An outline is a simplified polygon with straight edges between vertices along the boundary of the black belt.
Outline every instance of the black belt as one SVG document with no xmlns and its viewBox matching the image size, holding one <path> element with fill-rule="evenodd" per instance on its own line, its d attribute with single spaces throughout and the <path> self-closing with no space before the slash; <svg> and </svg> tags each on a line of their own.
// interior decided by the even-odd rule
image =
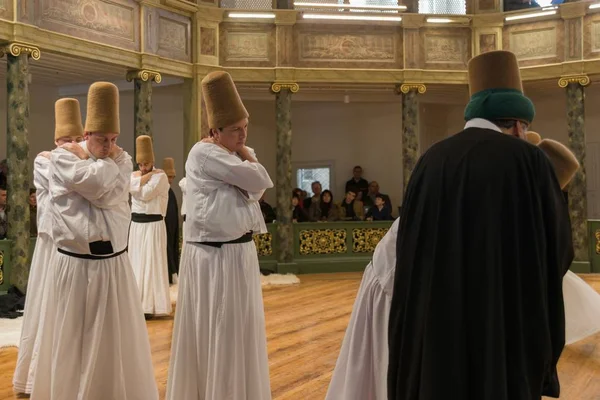
<svg viewBox="0 0 600 400">
<path fill-rule="evenodd" d="M 58 247 L 57 251 L 68 256 L 82 259 L 97 260 L 101 260 L 114 258 L 128 251 L 127 247 L 119 252 L 113 253 L 112 245 L 110 241 L 97 241 L 89 244 L 91 254 L 82 254 L 70 252 L 59 248 Z"/>
<path fill-rule="evenodd" d="M 184 214 L 183 216 L 183 220 L 185 223 L 186 219 L 186 214 Z"/>
<path fill-rule="evenodd" d="M 253 234 L 254 233 L 250 232 L 245 234 L 239 238 L 230 241 L 222 242 L 190 242 L 192 243 L 205 245 L 217 248 L 221 248 L 223 244 L 234 244 L 247 243 L 252 241 L 253 239 Z"/>
<path fill-rule="evenodd" d="M 162 221 L 163 219 L 162 215 L 158 214 L 147 214 L 133 213 L 132 212 L 131 217 L 132 222 L 141 223 L 148 223 L 153 222 Z"/>
</svg>

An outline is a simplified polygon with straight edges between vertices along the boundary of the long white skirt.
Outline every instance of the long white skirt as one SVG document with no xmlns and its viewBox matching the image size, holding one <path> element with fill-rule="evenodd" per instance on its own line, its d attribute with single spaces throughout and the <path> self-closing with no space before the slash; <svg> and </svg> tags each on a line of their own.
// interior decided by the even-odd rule
<svg viewBox="0 0 600 400">
<path fill-rule="evenodd" d="M 258 259 L 255 244 L 250 242 L 239 244 L 226 244 L 219 248 L 189 243 L 184 246 L 180 265 L 178 297 L 172 343 L 166 400 L 271 400 L 264 313 Z"/>
<path fill-rule="evenodd" d="M 158 392 L 154 376 L 149 340 L 138 290 L 127 253 L 105 260 L 86 260 L 67 256 L 56 252 L 48 277 L 51 281 L 43 318 L 40 324 L 40 338 L 36 341 L 32 363 L 37 368 L 32 384 L 32 400 L 158 400 Z"/>
<path fill-rule="evenodd" d="M 391 299 L 384 291 L 374 271 L 372 263 L 369 263 L 364 273 L 336 365 L 325 400 L 387 400 L 388 338 L 388 322 Z"/>
<path fill-rule="evenodd" d="M 588 284 L 574 273 L 570 271 L 563 277 L 563 293 L 565 308 L 566 330 L 566 344 L 571 344 L 587 337 L 600 331 L 600 295 Z"/>
<path fill-rule="evenodd" d="M 50 266 L 49 262 L 52 256 L 56 251 L 53 241 L 49 235 L 40 232 L 37 238 L 35 247 L 30 267 L 30 272 L 27 291 L 17 364 L 14 375 L 13 382 L 14 390 L 18 393 L 31 393 L 31 381 L 34 371 L 30 371 L 33 349 L 38 330 L 41 314 L 42 306 L 47 301 L 44 297 L 48 287 L 46 278 Z"/>
<path fill-rule="evenodd" d="M 158 221 L 146 223 L 139 223 L 131 221 L 128 244 L 129 255 L 138 287 L 141 294 L 142 307 L 145 314 L 162 315 L 169 315 L 172 311 L 169 288 L 167 251 L 166 228 L 164 221 Z"/>
</svg>

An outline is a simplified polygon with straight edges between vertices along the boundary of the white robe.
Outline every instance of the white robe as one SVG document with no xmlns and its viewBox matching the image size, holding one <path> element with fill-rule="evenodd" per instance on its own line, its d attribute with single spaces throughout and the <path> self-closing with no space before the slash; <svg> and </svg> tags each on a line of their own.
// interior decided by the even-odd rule
<svg viewBox="0 0 600 400">
<path fill-rule="evenodd" d="M 169 315 L 172 311 L 169 288 L 166 227 L 164 220 L 144 223 L 131 221 L 129 230 L 128 251 L 136 281 L 141 294 L 142 307 L 145 314 L 162 315 Z M 132 196 L 132 213 L 161 215 L 164 219 L 167 210 L 169 187 L 168 177 L 164 172 L 152 176 L 145 185 L 141 186 L 141 177 L 131 176 L 130 192 Z"/>
<path fill-rule="evenodd" d="M 108 399 L 157 400 L 158 396 L 152 363 L 149 341 L 138 290 L 127 254 L 96 260 L 79 258 L 57 252 L 52 258 L 49 268 L 50 288 L 40 324 L 40 335 L 34 347 L 36 373 L 33 379 L 31 398 L 35 400 L 104 400 Z M 110 241 L 115 255 L 126 248 L 130 210 L 128 202 L 129 182 L 132 169 L 131 157 L 125 152 L 116 159 L 81 160 L 63 148 L 52 151 L 50 182 L 52 225 L 52 235 L 58 249 L 82 255 L 91 255 L 90 243 L 98 241 Z"/>
<path fill-rule="evenodd" d="M 328 391 L 326 400 L 387 400 L 388 332 L 388 323 L 390 306 L 393 294 L 393 288 L 396 265 L 396 242 L 399 220 L 398 218 L 376 247 L 372 262 L 366 268 L 346 332 Z M 600 295 L 573 272 L 568 271 L 563 280 L 563 294 L 565 306 L 566 330 L 566 344 L 573 343 L 600 331 Z"/>
<path fill-rule="evenodd" d="M 179 181 L 179 186 L 182 192 L 182 196 L 181 211 L 180 210 L 181 215 L 187 219 L 186 214 L 186 177 L 184 177 Z M 185 245 L 185 229 L 186 221 L 184 220 L 182 224 L 182 251 L 183 249 L 183 245 Z"/>
<path fill-rule="evenodd" d="M 50 159 L 38 155 L 34 161 L 34 184 L 36 188 L 37 208 L 37 220 L 38 234 L 31 264 L 24 313 L 17 363 L 13 379 L 14 390 L 18 393 L 31 393 L 32 380 L 36 370 L 31 367 L 31 363 L 35 340 L 38 332 L 39 322 L 42 317 L 41 313 L 42 305 L 46 302 L 48 262 L 56 250 L 51 237 L 51 222 L 47 210 L 49 201 L 49 175 Z"/>
<path fill-rule="evenodd" d="M 388 333 L 388 321 L 393 288 L 396 259 L 396 241 L 399 219 L 396 219 L 386 234 L 377 245 L 372 260 L 366 268 L 363 277 L 333 374 L 327 394 L 326 400 L 387 400 Z"/>
<path fill-rule="evenodd" d="M 258 258 L 254 243 L 224 244 L 221 249 L 193 242 L 220 242 L 234 240 L 248 232 L 265 233 L 266 229 L 258 202 L 264 190 L 274 185 L 264 167 L 257 163 L 242 162 L 238 157 L 213 144 L 197 143 L 190 152 L 186 165 L 187 188 L 186 195 L 186 244 L 183 249 L 179 275 L 179 287 L 166 398 L 172 400 L 271 400 L 264 314 Z M 248 197 L 238 189 L 247 191 Z"/>
</svg>

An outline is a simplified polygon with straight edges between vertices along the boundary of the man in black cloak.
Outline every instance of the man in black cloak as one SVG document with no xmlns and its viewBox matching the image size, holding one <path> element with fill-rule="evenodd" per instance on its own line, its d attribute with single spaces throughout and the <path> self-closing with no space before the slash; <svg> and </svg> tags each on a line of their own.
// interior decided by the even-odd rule
<svg viewBox="0 0 600 400">
<path fill-rule="evenodd" d="M 169 279 L 169 283 L 173 284 L 173 275 L 178 274 L 179 264 L 179 215 L 177 199 L 172 188 L 169 188 L 169 195 L 165 220 L 167 232 L 167 252 Z M 167 174 L 170 186 L 176 177 L 176 172 L 173 158 L 164 158 L 163 163 L 163 171 Z"/>
<path fill-rule="evenodd" d="M 405 194 L 397 240 L 397 261 L 389 323 L 388 399 L 399 400 L 539 400 L 542 395 L 558 398 L 560 390 L 556 366 L 564 345 L 565 328 L 562 279 L 573 259 L 571 228 L 567 209 L 557 177 L 547 156 L 537 147 L 523 140 L 535 113 L 533 103 L 524 96 L 516 57 L 508 51 L 493 51 L 473 58 L 468 65 L 471 99 L 465 111 L 466 126 L 463 131 L 431 147 L 419 160 L 413 172 Z"/>
</svg>

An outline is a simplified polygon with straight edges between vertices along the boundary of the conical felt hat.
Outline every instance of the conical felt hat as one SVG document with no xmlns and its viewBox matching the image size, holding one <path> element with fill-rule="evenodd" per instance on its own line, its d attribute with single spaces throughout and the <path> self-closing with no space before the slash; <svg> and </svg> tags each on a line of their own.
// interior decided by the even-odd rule
<svg viewBox="0 0 600 400">
<path fill-rule="evenodd" d="M 543 150 L 550 160 L 553 166 L 561 188 L 564 189 L 574 176 L 580 166 L 578 161 L 575 156 L 566 146 L 559 142 L 549 139 L 544 139 L 539 143 L 538 147 Z"/>
<path fill-rule="evenodd" d="M 120 133 L 119 104 L 119 93 L 118 89 L 114 84 L 107 82 L 95 82 L 89 88 L 87 100 L 87 111 L 85 127 L 85 132 L 96 133 Z"/>
<path fill-rule="evenodd" d="M 165 172 L 167 176 L 175 176 L 176 174 L 174 159 L 169 157 L 163 159 L 163 166 L 162 168 L 164 172 Z"/>
<path fill-rule="evenodd" d="M 54 139 L 56 140 L 67 137 L 82 137 L 84 132 L 82 122 L 80 106 L 78 99 L 68 98 L 63 98 L 55 102 L 55 132 Z"/>
<path fill-rule="evenodd" d="M 208 74 L 202 81 L 202 93 L 206 106 L 209 128 L 214 129 L 224 128 L 250 116 L 244 106 L 234 83 L 229 73 L 222 71 L 217 71 Z"/>
<path fill-rule="evenodd" d="M 535 116 L 535 108 L 531 100 L 524 95 L 518 63 L 514 53 L 507 51 L 491 51 L 477 56 L 471 59 L 468 64 L 468 77 L 469 81 L 470 101 L 465 110 L 465 120 L 470 120 L 476 118 L 482 118 L 490 121 L 505 120 L 517 120 L 530 124 Z"/>
<path fill-rule="evenodd" d="M 542 140 L 540 135 L 536 132 L 532 131 L 528 131 L 526 134 L 526 138 L 528 142 L 534 145 L 538 145 L 541 141 Z"/>
<path fill-rule="evenodd" d="M 136 138 L 136 164 L 147 163 L 154 163 L 154 155 L 153 151 L 152 138 L 146 135 L 141 135 Z"/>
</svg>

